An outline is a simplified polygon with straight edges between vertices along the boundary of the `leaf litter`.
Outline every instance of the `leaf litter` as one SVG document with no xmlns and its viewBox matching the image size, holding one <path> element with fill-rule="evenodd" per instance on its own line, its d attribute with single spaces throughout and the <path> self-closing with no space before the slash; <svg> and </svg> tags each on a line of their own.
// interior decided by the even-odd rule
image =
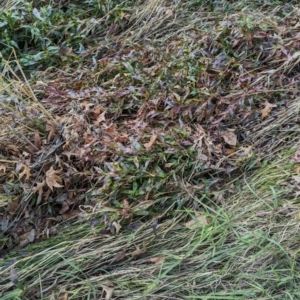
<svg viewBox="0 0 300 300">
<path fill-rule="evenodd" d="M 292 104 L 297 96 L 297 63 L 296 48 L 286 49 L 290 41 L 288 33 L 282 30 L 293 23 L 293 16 L 282 20 L 274 10 L 274 19 L 280 26 L 269 24 L 263 14 L 251 15 L 253 28 L 247 28 L 239 19 L 245 12 L 225 15 L 212 14 L 207 24 L 209 31 L 192 26 L 181 31 L 178 23 L 176 34 L 164 34 L 162 38 L 141 40 L 143 34 L 159 36 L 156 25 L 131 29 L 136 31 L 127 47 L 129 39 L 124 32 L 117 37 L 119 49 L 110 48 L 104 57 L 97 57 L 98 49 L 91 47 L 89 53 L 84 54 L 84 67 L 72 69 L 67 63 L 59 70 L 44 70 L 34 75 L 43 80 L 30 82 L 33 93 L 44 109 L 39 108 L 23 93 L 18 94 L 18 100 L 27 110 L 20 109 L 17 103 L 5 101 L 1 108 L 1 116 L 8 124 L 15 110 L 19 112 L 14 116 L 15 124 L 2 130 L 11 136 L 1 135 L 0 151 L 1 157 L 1 183 L 7 187 L 12 196 L 19 196 L 17 208 L 13 211 L 1 206 L 1 222 L 5 237 L 2 247 L 5 253 L 16 246 L 25 246 L 34 241 L 48 239 L 50 230 L 62 222 L 88 215 L 87 210 L 99 221 L 91 229 L 94 235 L 117 236 L 134 224 L 152 223 L 153 237 L 158 236 L 160 227 L 157 216 L 161 214 L 166 218 L 170 208 L 192 207 L 195 198 L 201 198 L 204 193 L 220 204 L 226 201 L 223 194 L 214 191 L 233 176 L 262 163 L 269 154 L 268 147 L 271 143 L 274 150 L 282 148 L 282 139 L 288 131 L 287 119 L 280 124 L 284 114 L 294 111 Z M 192 220 L 184 223 L 185 227 L 192 229 L 209 225 L 209 217 L 195 210 Z M 135 259 L 148 251 L 145 245 L 137 244 L 136 249 L 128 253 Z M 165 11 L 164 18 L 173 18 L 176 11 L 170 8 Z M 104 294 L 110 298 L 113 288 L 103 287 Z M 116 262 L 123 260 L 125 254 L 122 250 L 115 258 Z M 298 150 L 292 159 L 294 163 L 299 162 Z M 162 262 L 160 256 L 148 262 Z M 277 47 L 279 34 L 283 47 Z M 188 194 L 182 192 L 184 186 L 190 189 Z M 264 129 L 271 135 L 260 135 Z M 7 88 L 6 95 L 11 97 L 11 91 Z M 198 203 L 197 210 L 203 209 L 203 205 Z M 260 218 L 266 214 L 257 212 Z M 137 225 L 137 231 L 145 225 Z M 196 18 L 193 22 L 202 22 Z"/>
<path fill-rule="evenodd" d="M 112 204 L 108 199 L 118 198 L 116 205 L 120 206 L 124 197 L 129 198 L 133 206 L 150 198 L 153 204 L 143 209 L 124 209 L 111 219 L 122 218 L 126 222 L 135 216 L 143 214 L 145 219 L 150 219 L 151 211 L 161 194 L 171 190 L 175 194 L 180 192 L 175 173 L 187 174 L 192 185 L 208 181 L 205 185 L 208 193 L 213 188 L 215 180 L 208 180 L 209 173 L 218 172 L 218 177 L 227 176 L 254 160 L 254 164 L 259 163 L 259 157 L 239 150 L 251 148 L 254 152 L 258 151 L 247 139 L 253 123 L 260 124 L 259 114 L 263 120 L 284 110 L 286 104 L 274 103 L 279 96 L 292 99 L 296 96 L 290 91 L 296 80 L 289 74 L 281 74 L 275 68 L 270 78 L 267 72 L 272 60 L 280 59 L 283 54 L 276 46 L 276 40 L 270 32 L 266 33 L 257 21 L 250 46 L 249 37 L 234 16 L 229 15 L 218 24 L 211 24 L 212 36 L 205 32 L 200 33 L 209 40 L 209 45 L 196 29 L 190 29 L 184 34 L 179 32 L 177 36 L 165 37 L 165 43 L 155 45 L 149 41 L 142 43 L 132 42 L 130 48 L 123 47 L 98 60 L 96 66 L 92 66 L 93 51 L 86 57 L 85 69 L 79 68 L 65 76 L 65 71 L 59 70 L 55 73 L 45 71 L 43 79 L 32 85 L 32 91 L 38 94 L 38 99 L 45 109 L 51 111 L 51 119 L 32 108 L 37 117 L 34 125 L 28 115 L 19 115 L 19 124 L 26 122 L 34 131 L 30 134 L 23 129 L 25 139 L 14 137 L 17 143 L 23 143 L 23 147 L 17 147 L 4 138 L 2 144 L 9 150 L 3 151 L 2 158 L 8 160 L 22 159 L 17 165 L 18 179 L 28 185 L 22 198 L 31 197 L 30 209 L 40 205 L 52 206 L 50 200 L 69 190 L 73 190 L 82 200 L 73 205 L 62 203 L 51 217 L 62 215 L 64 220 L 72 217 L 71 211 L 84 202 L 98 202 L 90 195 L 97 190 L 98 197 L 106 199 L 107 206 Z M 257 68 L 255 60 L 247 59 L 241 50 L 248 47 L 248 51 L 262 55 L 274 44 L 274 51 L 267 64 Z M 177 163 L 183 156 L 195 164 L 193 168 L 187 168 L 185 163 Z M 226 39 L 217 33 L 234 27 Z M 29 153 L 27 161 L 21 158 L 23 149 Z M 223 48 L 228 43 L 233 45 L 225 55 Z M 203 168 L 204 172 L 200 178 L 194 170 Z M 279 79 L 283 83 L 282 75 L 286 82 L 284 87 L 276 85 Z M 4 105 L 3 114 L 11 114 Z M 2 163 L 5 170 L 11 166 Z M 24 101 L 21 93 L 19 101 Z M 27 111 L 32 106 L 27 104 Z M 120 39 L 119 44 L 126 43 Z M 280 28 L 271 29 L 275 32 Z M 197 52 L 202 47 L 203 52 Z M 260 42 L 265 39 L 266 44 Z"/>
</svg>

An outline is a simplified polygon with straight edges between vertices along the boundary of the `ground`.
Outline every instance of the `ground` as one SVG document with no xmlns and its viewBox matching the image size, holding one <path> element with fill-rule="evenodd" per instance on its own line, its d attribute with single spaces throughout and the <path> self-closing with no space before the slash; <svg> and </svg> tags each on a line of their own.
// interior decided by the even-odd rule
<svg viewBox="0 0 300 300">
<path fill-rule="evenodd" d="M 72 1 L 20 1 L 4 3 L 0 15 L 0 48 L 1 52 L 0 103 L 0 299 L 298 299 L 300 294 L 299 231 L 300 208 L 299 203 L 300 162 L 299 123 L 299 31 L 300 6 L 296 2 L 255 0 L 250 3 L 225 1 L 130 1 L 88 0 L 83 3 Z"/>
</svg>

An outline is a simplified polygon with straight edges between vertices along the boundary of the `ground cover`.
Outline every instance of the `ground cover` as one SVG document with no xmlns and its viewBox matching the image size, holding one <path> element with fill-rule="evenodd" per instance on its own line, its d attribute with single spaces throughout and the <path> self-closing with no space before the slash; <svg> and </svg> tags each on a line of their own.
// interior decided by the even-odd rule
<svg viewBox="0 0 300 300">
<path fill-rule="evenodd" d="M 6 4 L 0 14 L 1 68 L 0 180 L 1 268 L 1 298 L 6 299 L 221 299 L 294 299 L 298 297 L 299 273 L 297 231 L 299 220 L 299 144 L 297 136 L 299 129 L 299 55 L 298 34 L 299 8 L 294 3 L 255 1 L 250 5 L 222 1 L 148 1 L 106 1 L 29 3 L 25 1 Z"/>
</svg>

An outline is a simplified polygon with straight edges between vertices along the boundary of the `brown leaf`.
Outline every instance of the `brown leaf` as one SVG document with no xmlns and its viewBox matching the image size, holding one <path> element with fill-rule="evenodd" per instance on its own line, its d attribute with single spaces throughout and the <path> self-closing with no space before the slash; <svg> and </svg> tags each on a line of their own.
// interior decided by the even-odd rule
<svg viewBox="0 0 300 300">
<path fill-rule="evenodd" d="M 125 199 L 127 198 L 123 199 L 123 207 L 121 213 L 120 211 L 120 215 L 126 219 L 131 217 L 132 213 L 131 215 L 131 211 L 130 213 L 131 208 L 127 199 Z"/>
<path fill-rule="evenodd" d="M 94 123 L 95 125 L 99 126 L 100 123 L 106 121 L 105 115 L 106 113 L 106 111 L 103 112 L 99 115 Z"/>
<path fill-rule="evenodd" d="M 41 148 L 41 139 L 38 131 L 35 132 L 34 140 L 34 144 L 36 148 L 40 150 Z"/>
<path fill-rule="evenodd" d="M 62 220 L 67 220 L 74 217 L 78 216 L 81 212 L 81 210 L 77 209 L 75 209 L 67 213 L 62 214 L 62 216 L 60 216 L 64 219 Z"/>
<path fill-rule="evenodd" d="M 11 213 L 17 212 L 15 211 L 18 209 L 20 202 L 19 197 L 18 197 L 16 198 L 12 201 L 11 200 L 8 204 L 8 211 Z"/>
<path fill-rule="evenodd" d="M 153 135 L 152 135 L 149 142 L 144 144 L 144 148 L 145 147 L 147 151 L 150 151 L 154 143 L 157 138 L 157 135 L 155 134 Z"/>
<path fill-rule="evenodd" d="M 300 147 L 299 147 L 292 158 L 292 162 L 297 163 L 299 163 L 300 161 Z"/>
<path fill-rule="evenodd" d="M 118 252 L 115 256 L 113 260 L 113 262 L 115 262 L 123 260 L 126 255 L 126 251 L 123 249 L 122 251 Z"/>
<path fill-rule="evenodd" d="M 261 116 L 262 120 L 263 119 L 268 116 L 272 109 L 272 108 L 277 107 L 277 105 L 269 103 L 268 101 L 265 101 L 264 105 L 266 106 L 261 110 L 262 115 Z"/>
<path fill-rule="evenodd" d="M 247 146 L 249 147 L 242 147 L 239 149 L 241 150 L 237 152 L 237 156 L 240 157 L 250 157 L 252 152 L 252 146 Z"/>
<path fill-rule="evenodd" d="M 6 165 L 4 164 L 0 164 L 0 171 L 2 174 L 2 171 L 5 175 L 6 171 Z"/>
<path fill-rule="evenodd" d="M 148 261 L 154 263 L 155 264 L 159 264 L 163 262 L 164 261 L 163 257 L 159 256 L 155 256 L 157 257 L 152 257 L 148 259 Z"/>
<path fill-rule="evenodd" d="M 94 107 L 93 113 L 95 118 L 97 118 L 101 112 L 102 111 L 102 107 L 98 105 Z"/>
<path fill-rule="evenodd" d="M 165 13 L 167 17 L 169 17 L 173 16 L 173 12 L 172 9 L 167 9 Z"/>
<path fill-rule="evenodd" d="M 75 156 L 76 157 L 81 156 L 77 153 L 76 153 L 68 151 L 64 151 L 62 154 L 66 155 L 68 157 L 68 161 L 72 160 L 71 159 L 71 156 Z"/>
<path fill-rule="evenodd" d="M 229 131 L 221 131 L 220 133 L 222 137 L 226 143 L 232 146 L 236 146 L 237 142 L 237 138 L 235 134 L 233 132 Z"/>
<path fill-rule="evenodd" d="M 130 253 L 131 256 L 134 257 L 138 256 L 146 252 L 147 251 L 145 246 L 143 243 L 143 247 L 141 250 L 139 245 L 136 246 L 136 250 Z"/>
<path fill-rule="evenodd" d="M 65 294 L 60 295 L 58 299 L 59 300 L 68 300 L 68 293 L 63 293 Z"/>
<path fill-rule="evenodd" d="M 65 200 L 62 204 L 62 208 L 59 210 L 59 214 L 63 215 L 65 212 L 69 210 L 70 206 L 70 204 L 66 201 Z"/>
<path fill-rule="evenodd" d="M 196 229 L 197 228 L 208 224 L 208 221 L 206 216 L 202 215 L 197 212 L 195 214 L 195 219 L 193 219 L 184 224 L 186 227 L 192 230 Z"/>
<path fill-rule="evenodd" d="M 257 218 L 258 217 L 263 218 L 268 214 L 264 211 L 260 211 L 256 213 Z"/>
<path fill-rule="evenodd" d="M 16 168 L 18 172 L 19 170 L 19 174 L 18 177 L 20 181 L 25 175 L 25 180 L 28 181 L 30 179 L 31 175 L 31 169 L 29 167 L 22 163 L 17 163 L 17 167 Z M 23 170 L 21 173 L 20 171 L 23 169 Z"/>
<path fill-rule="evenodd" d="M 112 224 L 115 228 L 115 231 L 116 235 L 117 235 L 122 227 L 120 224 L 114 221 Z"/>
<path fill-rule="evenodd" d="M 37 203 L 35 204 L 39 205 L 41 201 L 43 192 L 43 188 L 45 184 L 45 183 L 44 179 L 42 182 L 37 182 L 35 187 L 32 188 L 33 193 L 34 192 L 38 192 L 38 194 Z"/>
<path fill-rule="evenodd" d="M 105 300 L 110 300 L 112 297 L 114 289 L 113 287 L 103 286 L 103 292 L 104 290 L 106 294 L 105 296 Z M 102 300 L 102 297 L 101 298 Z"/>
<path fill-rule="evenodd" d="M 35 237 L 35 233 L 36 233 L 35 229 L 31 229 L 31 230 L 25 233 L 20 236 L 19 237 L 20 243 L 20 247 L 24 247 L 28 245 L 29 243 L 34 241 Z"/>
<path fill-rule="evenodd" d="M 53 191 L 53 187 L 58 187 L 56 188 L 63 187 L 63 185 L 61 185 L 62 181 L 62 179 L 57 175 L 63 170 L 59 169 L 60 170 L 54 170 L 52 165 L 51 167 L 46 173 L 46 182 L 49 188 Z"/>
</svg>

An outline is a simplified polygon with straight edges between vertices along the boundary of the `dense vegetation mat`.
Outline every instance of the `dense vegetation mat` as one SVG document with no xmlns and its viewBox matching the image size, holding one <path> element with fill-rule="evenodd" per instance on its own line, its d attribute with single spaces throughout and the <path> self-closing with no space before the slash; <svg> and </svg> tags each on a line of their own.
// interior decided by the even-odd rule
<svg viewBox="0 0 300 300">
<path fill-rule="evenodd" d="M 1 298 L 6 299 L 116 299 L 164 299 L 297 299 L 299 268 L 297 257 L 298 192 L 300 154 L 298 138 L 299 126 L 299 8 L 297 3 L 254 1 L 246 7 L 243 2 L 213 1 L 151 1 L 56 1 L 4 3 L 0 16 L 1 75 L 0 80 L 0 210 Z"/>
<path fill-rule="evenodd" d="M 129 227 L 116 237 L 102 234 L 99 228 L 91 228 L 92 225 L 75 223 L 60 227 L 56 235 L 39 244 L 34 244 L 27 249 L 9 253 L 0 276 L 8 279 L 1 282 L 4 295 L 9 299 L 20 297 L 21 299 L 98 299 L 102 296 L 115 299 L 251 299 L 296 299 L 299 292 L 300 271 L 298 258 L 299 246 L 298 238 L 299 216 L 299 205 L 297 199 L 291 196 L 298 176 L 294 176 L 290 156 L 286 154 L 253 174 L 250 178 L 240 177 L 235 184 L 241 188 L 230 197 L 226 198 L 226 204 L 221 208 L 207 201 L 195 199 L 203 211 L 189 210 L 176 211 L 173 219 L 162 222 L 157 229 L 157 236 L 154 235 L 150 224 L 141 224 L 138 229 Z M 223 188 L 232 189 L 232 183 Z"/>
</svg>

